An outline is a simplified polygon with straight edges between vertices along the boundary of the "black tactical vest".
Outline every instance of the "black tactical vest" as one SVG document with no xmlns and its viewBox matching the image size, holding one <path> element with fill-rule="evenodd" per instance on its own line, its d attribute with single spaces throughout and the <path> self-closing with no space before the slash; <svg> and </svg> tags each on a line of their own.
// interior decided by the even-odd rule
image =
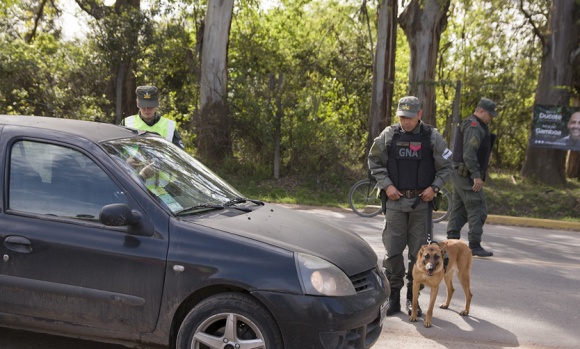
<svg viewBox="0 0 580 349">
<path fill-rule="evenodd" d="M 435 168 L 430 139 L 432 129 L 430 125 L 421 124 L 421 128 L 419 134 L 407 133 L 401 132 L 400 124 L 395 124 L 395 132 L 391 142 L 388 147 L 388 153 L 387 168 L 390 178 L 397 189 L 402 190 L 415 190 L 427 188 L 432 184 L 435 177 Z"/>
<path fill-rule="evenodd" d="M 490 133 L 486 124 L 478 118 L 472 115 L 467 119 L 472 121 L 470 122 L 477 121 L 485 129 L 485 135 L 476 154 L 479 165 L 479 170 L 482 176 L 482 180 L 485 180 L 486 173 L 491 155 L 492 148 L 495 138 L 495 134 Z M 453 147 L 453 152 L 452 161 L 459 163 L 464 163 L 463 154 L 463 134 L 461 124 L 457 129 L 457 131 Z"/>
</svg>

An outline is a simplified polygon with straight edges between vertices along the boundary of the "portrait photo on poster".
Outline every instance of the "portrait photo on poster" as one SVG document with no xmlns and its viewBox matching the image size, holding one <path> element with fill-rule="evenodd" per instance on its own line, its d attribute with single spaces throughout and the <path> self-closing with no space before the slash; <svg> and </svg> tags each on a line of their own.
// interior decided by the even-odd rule
<svg viewBox="0 0 580 349">
<path fill-rule="evenodd" d="M 580 107 L 553 106 L 549 105 L 535 105 L 530 140 L 530 145 L 536 147 L 551 148 L 556 149 L 580 151 Z"/>
</svg>

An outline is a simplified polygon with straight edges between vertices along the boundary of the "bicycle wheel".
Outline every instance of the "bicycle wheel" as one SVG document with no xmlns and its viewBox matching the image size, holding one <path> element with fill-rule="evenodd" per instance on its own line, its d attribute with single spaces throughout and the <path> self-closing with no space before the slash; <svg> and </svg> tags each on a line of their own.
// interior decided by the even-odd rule
<svg viewBox="0 0 580 349">
<path fill-rule="evenodd" d="M 452 208 L 452 195 L 446 188 L 441 188 L 440 192 L 442 197 L 438 210 L 433 212 L 433 222 L 436 223 L 442 221 L 446 219 L 450 216 Z"/>
<path fill-rule="evenodd" d="M 352 210 L 358 215 L 364 217 L 373 217 L 377 215 L 381 212 L 381 201 L 377 194 L 377 190 L 375 186 L 376 182 L 372 182 L 368 179 L 364 179 L 355 183 L 351 188 L 349 194 L 349 204 Z"/>
</svg>

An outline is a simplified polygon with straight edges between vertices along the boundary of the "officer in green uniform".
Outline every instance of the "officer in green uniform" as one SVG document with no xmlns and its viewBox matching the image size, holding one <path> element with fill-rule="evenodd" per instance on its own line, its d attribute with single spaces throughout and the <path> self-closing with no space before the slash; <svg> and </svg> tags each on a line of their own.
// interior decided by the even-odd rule
<svg viewBox="0 0 580 349">
<path fill-rule="evenodd" d="M 369 170 L 376 180 L 378 188 L 385 191 L 387 198 L 382 238 L 386 253 L 383 263 L 391 288 L 391 293 L 387 315 L 392 315 L 400 310 L 400 291 L 404 284 L 405 273 L 404 250 L 408 245 L 407 300 L 407 312 L 411 312 L 412 288 L 412 269 L 417 254 L 421 246 L 427 243 L 427 224 L 434 224 L 428 218 L 428 210 L 432 209 L 431 202 L 439 190 L 451 176 L 452 169 L 451 154 L 446 142 L 437 129 L 421 122 L 422 112 L 419 99 L 410 95 L 399 99 L 397 113 L 401 122 L 385 128 L 372 144 L 368 157 Z"/>
<path fill-rule="evenodd" d="M 133 128 L 157 133 L 181 148 L 185 149 L 180 136 L 176 129 L 176 122 L 167 118 L 160 116 L 157 112 L 159 105 L 158 97 L 159 93 L 158 89 L 154 86 L 140 86 L 136 88 L 137 102 L 137 107 L 140 109 L 138 115 L 129 116 L 121 121 L 121 125 Z"/>
<path fill-rule="evenodd" d="M 492 100 L 482 97 L 473 114 L 463 120 L 458 129 L 453 147 L 453 157 L 454 169 L 452 180 L 454 187 L 452 212 L 448 221 L 447 232 L 448 239 L 459 239 L 462 227 L 467 223 L 469 227 L 468 236 L 469 246 L 474 256 L 487 257 L 494 255 L 491 251 L 484 250 L 481 246 L 483 227 L 487 217 L 487 206 L 483 186 L 495 137 L 488 129 L 488 125 L 497 114 L 496 105 Z"/>
</svg>

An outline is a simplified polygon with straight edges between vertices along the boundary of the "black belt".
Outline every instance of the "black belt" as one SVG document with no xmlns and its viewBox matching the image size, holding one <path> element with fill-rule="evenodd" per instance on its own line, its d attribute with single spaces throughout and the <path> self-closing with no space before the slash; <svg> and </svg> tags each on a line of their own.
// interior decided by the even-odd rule
<svg viewBox="0 0 580 349">
<path fill-rule="evenodd" d="M 421 190 L 405 190 L 401 191 L 403 197 L 408 198 L 414 198 L 418 196 L 422 193 L 424 189 L 419 189 Z"/>
</svg>

